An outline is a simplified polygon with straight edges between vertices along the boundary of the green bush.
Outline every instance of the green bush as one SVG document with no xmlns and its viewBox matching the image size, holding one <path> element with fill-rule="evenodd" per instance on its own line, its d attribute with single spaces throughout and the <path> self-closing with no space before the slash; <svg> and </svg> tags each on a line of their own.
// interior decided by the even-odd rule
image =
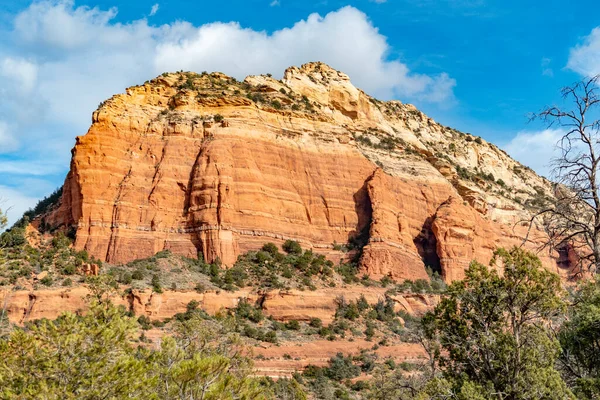
<svg viewBox="0 0 600 400">
<path fill-rule="evenodd" d="M 155 274 L 152 277 L 151 284 L 153 291 L 157 293 L 162 293 L 162 288 L 159 275 Z"/>
<path fill-rule="evenodd" d="M 52 240 L 52 246 L 57 249 L 64 249 L 68 248 L 71 244 L 71 240 L 62 232 L 60 232 L 54 236 Z"/>
<path fill-rule="evenodd" d="M 310 326 L 314 328 L 321 328 L 322 326 L 322 320 L 318 318 L 311 318 L 310 323 L 309 321 L 309 326 Z"/>
<path fill-rule="evenodd" d="M 328 368 L 326 368 L 325 375 L 331 379 L 339 382 L 346 379 L 350 379 L 355 377 L 359 375 L 361 371 L 360 367 L 353 364 L 351 356 L 346 357 L 341 353 L 337 353 L 336 356 L 330 359 L 330 364 Z"/>
<path fill-rule="evenodd" d="M 26 243 L 25 232 L 24 228 L 17 227 L 13 227 L 12 229 L 6 231 L 0 235 L 0 247 L 13 248 L 20 247 Z"/>
<path fill-rule="evenodd" d="M 138 322 L 143 330 L 150 330 L 152 327 L 151 323 L 150 318 L 144 315 L 142 315 L 138 318 Z"/>
<path fill-rule="evenodd" d="M 261 250 L 270 254 L 273 256 L 274 256 L 280 253 L 277 246 L 273 243 L 269 242 L 264 244 Z"/>
<path fill-rule="evenodd" d="M 131 276 L 133 280 L 140 280 L 144 279 L 144 274 L 142 270 L 138 269 L 139 270 L 135 270 L 131 275 Z"/>
<path fill-rule="evenodd" d="M 374 325 L 370 322 L 367 322 L 367 327 L 364 333 L 368 341 L 372 340 L 373 337 L 375 333 Z"/>
<path fill-rule="evenodd" d="M 238 303 L 234 311 L 236 316 L 242 319 L 247 319 L 253 322 L 257 323 L 264 319 L 264 314 L 263 316 L 262 310 L 249 304 L 246 299 L 241 299 Z"/>
<path fill-rule="evenodd" d="M 358 269 L 355 264 L 351 264 L 345 263 L 346 264 L 341 264 L 335 269 L 342 277 L 344 283 L 348 284 L 355 283 L 359 281 L 358 277 L 356 276 Z"/>
<path fill-rule="evenodd" d="M 300 330 L 300 324 L 298 320 L 291 320 L 285 323 L 285 325 L 286 329 L 290 330 L 294 330 L 296 331 Z"/>
<path fill-rule="evenodd" d="M 72 275 L 76 273 L 76 269 L 75 265 L 71 264 L 67 264 L 69 265 L 64 266 L 62 270 L 62 273 L 65 275 Z"/>
<path fill-rule="evenodd" d="M 46 286 L 51 286 L 53 283 L 53 279 L 50 275 L 46 275 L 45 277 L 40 280 L 40 284 L 41 283 Z"/>
<path fill-rule="evenodd" d="M 299 255 L 302 254 L 302 249 L 300 245 L 297 241 L 290 240 L 286 240 L 283 245 L 282 247 L 285 252 L 289 254 Z"/>
</svg>

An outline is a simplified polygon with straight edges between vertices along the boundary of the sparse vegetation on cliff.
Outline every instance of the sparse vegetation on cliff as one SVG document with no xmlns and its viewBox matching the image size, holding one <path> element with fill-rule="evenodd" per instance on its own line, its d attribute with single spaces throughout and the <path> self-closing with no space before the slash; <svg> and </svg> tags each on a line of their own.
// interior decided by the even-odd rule
<svg viewBox="0 0 600 400">
<path fill-rule="evenodd" d="M 407 292 L 439 291 L 434 273 L 430 283 L 417 281 L 394 285 L 379 302 L 370 303 L 363 295 L 351 301 L 339 297 L 334 320 L 326 326 L 318 317 L 305 322 L 291 319 L 284 323 L 273 319 L 260 305 L 243 298 L 233 308 L 208 315 L 199 301 L 189 301 L 186 311 L 161 321 L 111 305 L 108 294 L 119 290 L 110 274 L 89 280 L 91 308 L 83 317 L 67 314 L 54 321 L 32 321 L 22 329 L 8 328 L 0 315 L 0 372 L 0 384 L 6 398 L 39 398 L 40 393 L 51 395 L 67 388 L 80 397 L 101 389 L 88 382 L 103 380 L 112 383 L 100 391 L 109 398 L 157 393 L 166 399 L 178 397 L 169 389 L 184 382 L 191 393 L 198 384 L 215 379 L 208 387 L 215 394 L 223 391 L 248 394 L 249 398 L 385 399 L 442 399 L 453 393 L 457 399 L 488 399 L 498 392 L 506 393 L 505 399 L 522 400 L 532 398 L 530 393 L 542 393 L 541 398 L 562 399 L 578 398 L 591 400 L 598 396 L 600 363 L 594 349 L 600 315 L 596 312 L 600 289 L 597 283 L 585 283 L 572 297 L 561 289 L 558 277 L 543 269 L 535 256 L 519 249 L 498 250 L 494 259 L 502 265 L 503 273 L 474 262 L 467 271 L 465 280 L 450 285 L 440 304 L 421 320 L 398 309 L 394 296 Z M 335 342 L 361 340 L 374 343 L 372 348 L 350 354 L 338 353 L 324 366 L 309 366 L 292 378 L 276 381 L 253 377 L 251 361 L 242 350 L 245 346 L 309 341 L 324 338 Z M 377 350 L 401 341 L 422 345 L 429 358 L 408 362 L 380 356 Z M 302 257 L 307 253 L 290 242 L 286 247 L 290 252 L 286 256 L 272 243 L 264 244 L 262 251 L 276 257 Z M 174 260 L 169 251 L 154 255 L 152 262 L 158 263 Z M 149 339 L 150 332 L 171 333 L 159 344 Z M 61 358 L 70 347 L 90 357 Z M 54 244 L 58 249 L 68 244 L 68 240 L 59 237 Z M 194 371 L 194 379 L 187 379 L 183 371 Z M 131 265 L 136 268 L 151 261 L 141 260 Z M 284 353 L 283 359 L 294 363 L 294 356 Z M 569 315 L 565 321 L 561 316 L 566 308 Z M 79 366 L 73 374 L 74 362 Z"/>
<path fill-rule="evenodd" d="M 0 287 L 16 285 L 22 287 L 31 285 L 34 289 L 39 283 L 48 286 L 59 284 L 65 279 L 79 275 L 78 282 L 83 281 L 85 274 L 83 268 L 87 265 L 101 266 L 101 262 L 90 257 L 86 251 L 76 251 L 71 246 L 71 239 L 61 232 L 56 233 L 54 237 L 35 239 L 40 241 L 35 245 L 30 244 L 27 237 L 25 228 L 16 226 L 0 235 Z"/>
</svg>

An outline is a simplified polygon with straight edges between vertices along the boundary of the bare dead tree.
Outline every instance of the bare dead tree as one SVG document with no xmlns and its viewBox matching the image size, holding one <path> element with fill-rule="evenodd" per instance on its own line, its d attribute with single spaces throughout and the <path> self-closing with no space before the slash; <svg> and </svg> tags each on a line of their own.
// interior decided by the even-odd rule
<svg viewBox="0 0 600 400">
<path fill-rule="evenodd" d="M 8 222 L 6 215 L 2 210 L 1 208 L 0 210 L 0 231 L 4 229 L 6 226 Z"/>
<path fill-rule="evenodd" d="M 550 127 L 560 127 L 564 132 L 556 145 L 561 154 L 552 160 L 552 177 L 555 182 L 555 198 L 550 205 L 534 215 L 532 222 L 536 219 L 541 223 L 549 237 L 547 246 L 555 249 L 570 248 L 578 254 L 582 269 L 588 269 L 596 273 L 600 272 L 600 183 L 598 173 L 600 161 L 600 120 L 594 118 L 600 111 L 600 97 L 598 84 L 600 75 L 580 81 L 561 90 L 562 96 L 570 106 L 563 108 L 555 106 L 544 108 L 535 118 L 542 120 Z"/>
<path fill-rule="evenodd" d="M 5 209 L 3 210 L 1 206 L 2 206 L 3 201 L 1 197 L 0 200 L 0 234 L 2 233 L 7 226 L 8 225 L 8 221 L 7 212 L 11 208 Z M 4 246 L 3 245 L 2 241 L 0 241 L 0 250 L 2 250 Z M 4 263 L 3 262 L 2 258 L 3 258 L 1 254 L 0 255 L 0 264 Z"/>
</svg>

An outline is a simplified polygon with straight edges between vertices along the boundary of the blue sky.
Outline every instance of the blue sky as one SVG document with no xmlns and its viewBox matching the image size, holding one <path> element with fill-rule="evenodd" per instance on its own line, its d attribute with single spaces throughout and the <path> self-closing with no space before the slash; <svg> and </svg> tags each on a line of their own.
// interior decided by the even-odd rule
<svg viewBox="0 0 600 400">
<path fill-rule="evenodd" d="M 156 76 L 166 70 L 219 70 L 242 79 L 246 74 L 271 73 L 280 77 L 285 67 L 319 59 L 349 74 L 355 84 L 381 99 L 395 98 L 414 104 L 439 122 L 478 135 L 503 147 L 516 158 L 544 174 L 558 132 L 527 121 L 527 114 L 559 100 L 558 89 L 600 69 L 600 5 L 593 1 L 579 1 L 567 7 L 564 1 L 421 0 L 336 1 L 256 0 L 211 2 L 166 0 L 138 1 L 40 1 L 4 0 L 0 6 L 0 186 L 1 208 L 12 206 L 11 220 L 61 184 L 67 171 L 75 136 L 85 134 L 97 104 L 112 94 Z"/>
</svg>

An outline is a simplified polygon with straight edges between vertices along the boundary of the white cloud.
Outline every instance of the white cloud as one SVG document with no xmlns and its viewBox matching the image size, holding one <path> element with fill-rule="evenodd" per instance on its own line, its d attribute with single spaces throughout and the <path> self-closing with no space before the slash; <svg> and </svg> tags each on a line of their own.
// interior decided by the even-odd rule
<svg viewBox="0 0 600 400">
<path fill-rule="evenodd" d="M 560 129 L 546 129 L 541 131 L 521 132 L 516 135 L 510 142 L 503 147 L 514 159 L 531 168 L 541 175 L 550 178 L 552 169 L 550 164 L 553 159 L 560 156 L 560 151 L 557 146 L 557 144 L 563 133 Z"/>
<path fill-rule="evenodd" d="M 270 5 L 271 7 L 278 6 L 281 4 L 279 0 L 274 0 L 272 1 L 271 1 Z"/>
<path fill-rule="evenodd" d="M 26 211 L 36 205 L 39 199 L 25 195 L 20 191 L 6 186 L 0 185 L 0 209 L 7 213 L 8 221 L 8 227 L 12 226 L 23 214 Z"/>
<path fill-rule="evenodd" d="M 9 161 L 4 161 L 0 162 L 0 173 L 5 174 L 24 176 L 39 176 L 39 177 L 58 174 L 64 168 L 51 162 L 44 160 L 39 160 L 33 161 L 29 160 L 25 161 L 21 160 L 11 160 Z"/>
<path fill-rule="evenodd" d="M 401 61 L 385 59 L 391 49 L 386 39 L 371 23 L 365 14 L 352 7 L 345 7 L 324 17 L 313 13 L 305 20 L 299 21 L 293 26 L 269 34 L 244 28 L 236 23 L 211 23 L 188 31 L 175 40 L 165 40 L 158 44 L 155 60 L 155 70 L 219 70 L 242 79 L 247 74 L 271 72 L 280 77 L 286 67 L 312 61 L 322 61 L 349 74 L 355 84 L 371 94 L 385 98 L 396 96 L 434 102 L 450 101 L 456 82 L 446 74 L 431 76 L 413 73 Z"/>
<path fill-rule="evenodd" d="M 5 57 L 0 64 L 0 75 L 17 85 L 19 90 L 26 93 L 30 92 L 34 87 L 37 77 L 37 66 L 30 62 L 19 58 L 17 59 L 9 57 Z"/>
<path fill-rule="evenodd" d="M 313 14 L 289 27 L 269 33 L 245 28 L 234 22 L 228 23 L 218 22 L 197 26 L 183 20 L 160 26 L 150 25 L 147 19 L 116 23 L 117 8 L 105 10 L 74 5 L 73 0 L 47 0 L 33 3 L 14 18 L 14 30 L 8 34 L 5 47 L 0 47 L 0 97 L 0 154 L 19 149 L 19 153 L 8 159 L 0 157 L 0 172 L 7 177 L 21 175 L 39 176 L 56 174 L 56 169 L 66 171 L 75 136 L 85 133 L 90 123 L 90 115 L 100 102 L 132 85 L 141 83 L 166 71 L 184 70 L 201 71 L 221 71 L 240 79 L 250 74 L 272 73 L 281 76 L 285 68 L 311 61 L 322 61 L 349 74 L 355 84 L 369 93 L 384 98 L 397 97 L 402 100 L 444 103 L 452 101 L 455 81 L 445 73 L 430 75 L 415 73 L 399 60 L 388 58 L 392 51 L 386 39 L 363 13 L 352 7 L 345 7 L 324 16 Z M 151 15 L 159 10 L 157 4 L 151 9 Z"/>
<path fill-rule="evenodd" d="M 159 4 L 157 3 L 153 5 L 150 12 L 149 16 L 153 16 L 158 12 L 159 8 Z"/>
<path fill-rule="evenodd" d="M 550 66 L 552 61 L 550 58 L 545 57 L 541 59 L 542 75 L 544 76 L 551 77 L 555 76 L 553 70 Z"/>
<path fill-rule="evenodd" d="M 592 30 L 590 34 L 584 38 L 583 42 L 571 49 L 570 52 L 567 67 L 568 68 L 584 76 L 592 76 L 600 73 L 600 27 L 597 27 Z"/>
<path fill-rule="evenodd" d="M 0 154 L 10 152 L 16 150 L 18 147 L 18 142 L 13 134 L 9 130 L 8 124 L 0 120 Z M 0 171 L 1 169 L 1 163 L 0 165 Z"/>
<path fill-rule="evenodd" d="M 104 11 L 97 8 L 75 7 L 71 0 L 36 2 L 15 18 L 15 27 L 12 38 L 16 45 L 11 54 L 0 54 L 1 73 L 7 78 L 0 81 L 0 90 L 5 100 L 0 106 L 0 118 L 17 113 L 26 126 L 13 130 L 19 138 L 39 146 L 41 140 L 53 141 L 53 148 L 62 149 L 70 146 L 75 135 L 85 132 L 91 113 L 101 101 L 131 85 L 142 82 L 168 70 L 222 71 L 241 79 L 247 75 L 270 72 L 280 76 L 286 67 L 312 61 L 323 61 L 349 74 L 356 85 L 374 95 L 385 98 L 394 97 L 412 101 L 447 102 L 452 100 L 455 81 L 444 73 L 435 76 L 413 73 L 401 61 L 386 59 L 391 50 L 385 37 L 374 27 L 365 14 L 352 7 L 346 7 L 322 17 L 316 13 L 290 27 L 269 34 L 242 27 L 236 23 L 211 23 L 196 27 L 187 22 L 176 22 L 158 27 L 149 25 L 145 19 L 123 24 L 112 22 L 118 11 L 114 8 Z M 45 131 L 43 124 L 63 125 L 51 132 Z M 39 129 L 30 126 L 35 120 Z"/>
</svg>

